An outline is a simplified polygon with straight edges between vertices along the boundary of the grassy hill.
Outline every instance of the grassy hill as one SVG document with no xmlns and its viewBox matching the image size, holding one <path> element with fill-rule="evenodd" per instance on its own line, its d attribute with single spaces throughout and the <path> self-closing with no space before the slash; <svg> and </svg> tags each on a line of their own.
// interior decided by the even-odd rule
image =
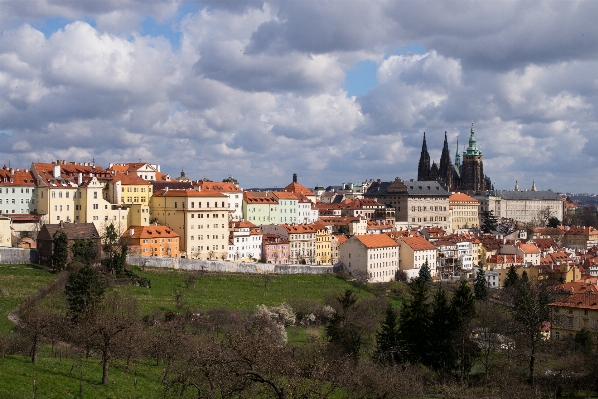
<svg viewBox="0 0 598 399">
<path fill-rule="evenodd" d="M 39 289 L 56 279 L 56 275 L 37 265 L 12 265 L 0 264 L 0 334 L 6 333 L 12 329 L 13 325 L 7 318 L 8 313 L 15 309 L 29 296 L 35 293 Z"/>
<path fill-rule="evenodd" d="M 276 275 L 226 274 L 204 274 L 162 269 L 146 269 L 142 271 L 135 266 L 132 271 L 151 280 L 151 288 L 131 286 L 124 286 L 117 289 L 132 294 L 139 301 L 142 312 L 147 314 L 153 310 L 163 311 L 175 309 L 175 292 L 180 292 L 184 300 L 192 310 L 202 310 L 218 308 L 224 308 L 240 310 L 253 310 L 258 304 L 273 305 L 278 305 L 283 302 L 291 303 L 295 301 L 312 300 L 322 303 L 326 296 L 344 292 L 348 289 L 356 289 L 353 285 L 332 275 Z M 372 295 L 361 289 L 360 296 Z"/>
</svg>

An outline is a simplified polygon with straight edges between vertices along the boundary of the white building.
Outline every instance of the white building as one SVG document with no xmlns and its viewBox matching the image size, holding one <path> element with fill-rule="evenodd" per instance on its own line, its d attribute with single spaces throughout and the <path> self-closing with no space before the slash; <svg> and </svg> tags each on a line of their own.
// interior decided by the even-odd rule
<svg viewBox="0 0 598 399">
<path fill-rule="evenodd" d="M 384 234 L 376 234 L 372 235 L 355 235 L 339 246 L 339 259 L 349 273 L 357 279 L 366 280 L 370 282 L 386 282 L 395 280 L 396 273 L 399 269 L 399 247 L 395 240 Z"/>
<path fill-rule="evenodd" d="M 423 237 L 419 236 L 417 237 L 402 237 L 399 239 L 400 251 L 400 270 L 404 271 L 407 275 L 408 279 L 416 278 L 419 274 L 421 267 L 427 262 L 433 277 L 437 275 L 437 247 Z"/>
<path fill-rule="evenodd" d="M 244 221 L 238 221 L 229 223 L 230 234 L 229 237 L 229 247 L 228 260 L 233 261 L 256 261 L 262 258 L 262 234 L 260 228 L 254 225 L 253 223 Z"/>
</svg>

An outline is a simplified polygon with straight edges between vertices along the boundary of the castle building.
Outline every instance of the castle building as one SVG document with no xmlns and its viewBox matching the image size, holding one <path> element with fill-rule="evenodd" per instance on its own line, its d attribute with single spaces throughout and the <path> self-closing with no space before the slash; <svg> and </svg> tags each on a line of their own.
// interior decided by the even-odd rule
<svg viewBox="0 0 598 399">
<path fill-rule="evenodd" d="M 484 173 L 483 168 L 482 151 L 478 148 L 474 132 L 473 121 L 472 123 L 469 144 L 465 151 L 460 156 L 459 152 L 458 141 L 454 166 L 451 161 L 446 131 L 445 133 L 444 144 L 439 164 L 437 165 L 434 161 L 430 167 L 430 158 L 427 147 L 425 132 L 418 167 L 418 181 L 438 181 L 449 191 L 483 191 L 492 189 L 490 180 Z"/>
</svg>

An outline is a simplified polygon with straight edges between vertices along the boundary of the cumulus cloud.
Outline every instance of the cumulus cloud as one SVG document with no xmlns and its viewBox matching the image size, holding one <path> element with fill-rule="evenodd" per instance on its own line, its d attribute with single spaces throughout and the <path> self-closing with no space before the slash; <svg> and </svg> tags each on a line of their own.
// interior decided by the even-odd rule
<svg viewBox="0 0 598 399">
<path fill-rule="evenodd" d="M 286 185 L 295 171 L 304 185 L 329 184 L 373 178 L 414 178 L 424 130 L 432 158 L 439 160 L 445 130 L 454 155 L 458 138 L 462 149 L 468 139 L 471 120 L 475 119 L 476 136 L 484 155 L 485 170 L 500 188 L 511 188 L 516 180 L 530 186 L 533 179 L 540 188 L 598 192 L 597 81 L 598 30 L 592 20 L 598 6 L 592 2 L 399 2 L 251 1 L 120 0 L 100 2 L 53 0 L 33 0 L 29 2 L 2 1 L 0 53 L 0 155 L 26 167 L 31 161 L 61 159 L 107 163 L 142 160 L 162 164 L 162 169 L 176 176 L 183 167 L 188 177 L 220 179 L 232 173 L 245 187 Z M 343 89 L 347 70 L 361 60 L 375 61 L 377 85 L 361 96 L 353 97 Z M 142 23 L 149 18 L 162 24 L 163 33 L 144 33 Z M 36 29 L 50 18 L 65 21 L 50 33 Z M 425 49 L 420 53 L 405 53 L 398 50 L 407 46 Z M 173 33 L 180 35 L 180 45 L 173 45 L 166 37 Z"/>
</svg>

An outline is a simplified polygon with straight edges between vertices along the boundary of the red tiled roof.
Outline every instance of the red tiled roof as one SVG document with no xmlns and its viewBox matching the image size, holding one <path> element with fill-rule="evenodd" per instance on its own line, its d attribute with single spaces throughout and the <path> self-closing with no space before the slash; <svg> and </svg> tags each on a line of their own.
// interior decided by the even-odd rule
<svg viewBox="0 0 598 399">
<path fill-rule="evenodd" d="M 296 182 L 292 182 L 283 189 L 286 191 L 305 196 L 314 196 L 314 193 L 310 190 L 299 183 Z"/>
<path fill-rule="evenodd" d="M 164 238 L 171 238 L 180 237 L 180 235 L 168 227 L 159 225 L 152 225 L 148 226 L 131 226 L 123 233 L 122 238 L 134 238 L 138 239 L 155 238 L 163 237 Z M 133 234 L 130 232 L 133 231 Z"/>
<path fill-rule="evenodd" d="M 370 235 L 359 235 L 353 236 L 368 248 L 394 247 L 398 246 L 397 242 L 391 238 L 386 234 L 374 234 Z"/>
<path fill-rule="evenodd" d="M 453 193 L 449 198 L 449 203 L 454 202 L 465 202 L 480 203 L 474 198 L 473 198 L 466 194 L 462 193 Z"/>
<path fill-rule="evenodd" d="M 198 185 L 201 191 L 207 191 L 232 192 L 241 192 L 242 190 L 233 183 L 229 182 L 212 182 L 200 181 Z"/>
<path fill-rule="evenodd" d="M 436 246 L 435 246 L 426 239 L 423 237 L 402 237 L 401 239 L 403 242 L 414 250 L 436 250 Z"/>
<path fill-rule="evenodd" d="M 159 190 L 153 194 L 155 196 L 172 197 L 226 197 L 225 195 L 218 192 L 212 191 L 207 191 L 209 192 L 204 191 L 200 192 L 196 190 L 192 190 L 188 189 L 187 190 L 177 189 L 171 189 L 167 190 Z"/>
</svg>

